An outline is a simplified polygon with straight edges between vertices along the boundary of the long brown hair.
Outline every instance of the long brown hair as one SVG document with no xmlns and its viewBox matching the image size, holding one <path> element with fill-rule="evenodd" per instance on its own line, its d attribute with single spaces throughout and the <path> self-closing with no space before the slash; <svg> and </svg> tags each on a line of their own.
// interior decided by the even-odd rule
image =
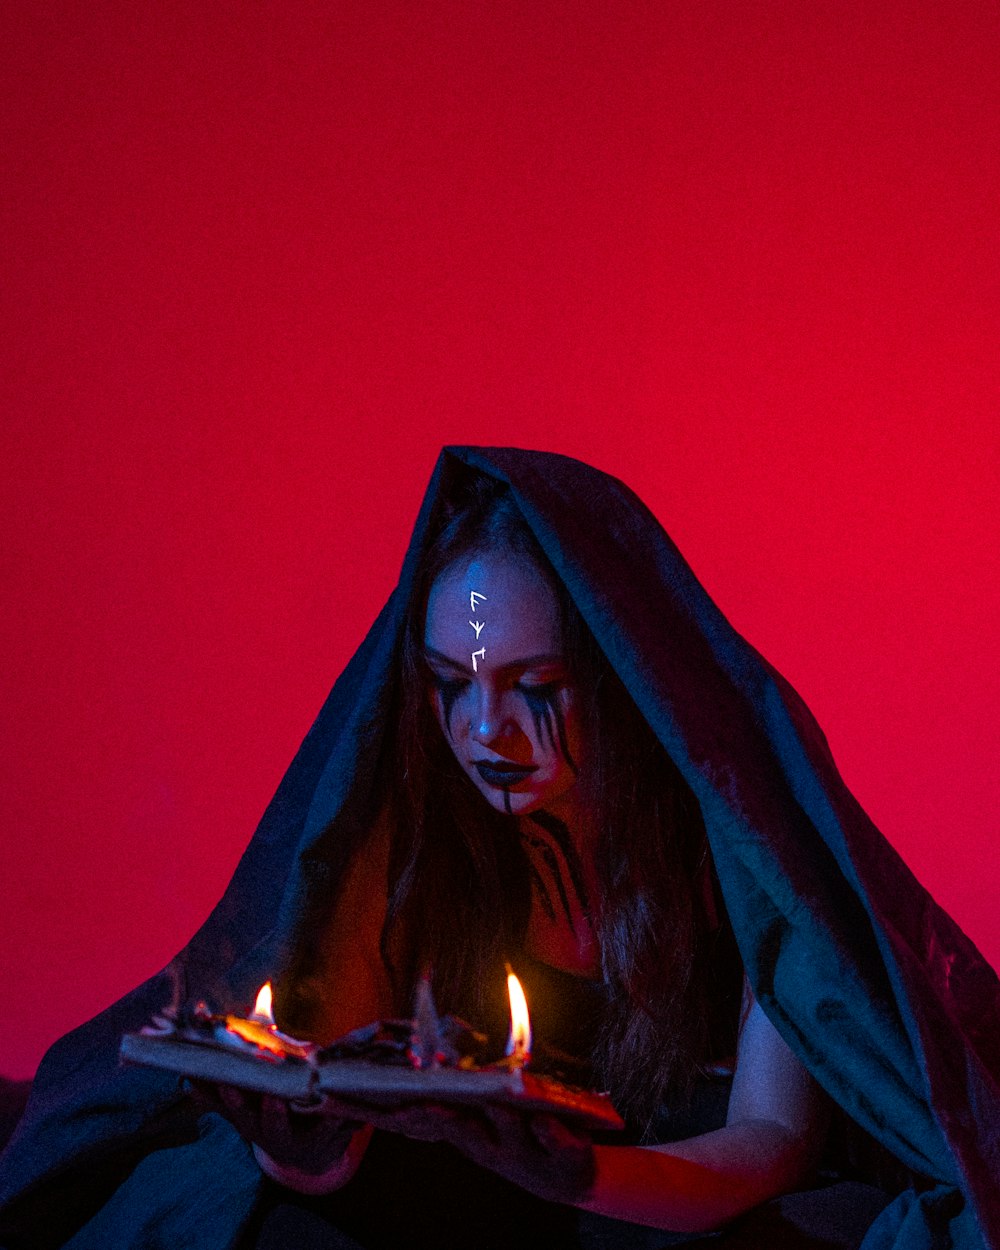
<svg viewBox="0 0 1000 1250">
<path fill-rule="evenodd" d="M 600 888 L 593 917 L 609 1004 L 591 1061 L 596 1075 L 625 1114 L 646 1123 L 663 1098 L 684 1096 L 703 1061 L 729 1049 L 738 1011 L 739 986 L 713 984 L 709 965 L 721 941 L 712 917 L 711 866 L 699 804 L 616 674 L 522 518 L 506 486 L 483 474 L 470 473 L 453 488 L 431 523 L 402 649 L 401 697 L 393 767 L 402 783 L 394 785 L 388 910 L 381 949 L 402 1006 L 421 967 L 432 963 L 439 998 L 473 1013 L 482 1009 L 481 990 L 500 961 L 523 943 L 531 905 L 531 886 L 516 821 L 491 809 L 461 771 L 441 733 L 431 707 L 422 641 L 427 599 L 434 580 L 459 559 L 475 551 L 500 551 L 530 560 L 548 580 L 560 603 L 564 650 L 593 745 L 581 784 L 598 820 L 597 866 Z"/>
</svg>

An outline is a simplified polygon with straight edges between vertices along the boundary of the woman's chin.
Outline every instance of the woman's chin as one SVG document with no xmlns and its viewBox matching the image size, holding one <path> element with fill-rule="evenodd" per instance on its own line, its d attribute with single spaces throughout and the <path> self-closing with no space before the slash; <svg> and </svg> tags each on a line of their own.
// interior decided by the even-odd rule
<svg viewBox="0 0 1000 1250">
<path fill-rule="evenodd" d="M 477 788 L 492 808 L 506 815 L 525 815 L 537 810 L 544 805 L 544 796 L 533 790 L 520 790 L 516 788 L 504 789 L 477 783 Z"/>
<path fill-rule="evenodd" d="M 475 774 L 469 778 L 483 797 L 496 811 L 508 815 L 518 816 L 529 815 L 543 809 L 569 822 L 576 810 L 574 802 L 578 795 L 575 779 L 569 786 L 561 786 L 550 783 L 523 787 L 513 786 L 508 789 L 491 786 Z"/>
</svg>

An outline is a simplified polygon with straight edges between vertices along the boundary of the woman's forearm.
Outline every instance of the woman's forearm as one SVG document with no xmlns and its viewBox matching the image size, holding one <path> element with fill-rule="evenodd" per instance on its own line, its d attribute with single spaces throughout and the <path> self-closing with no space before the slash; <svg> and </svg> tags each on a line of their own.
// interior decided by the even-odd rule
<svg viewBox="0 0 1000 1250">
<path fill-rule="evenodd" d="M 666 1146 L 641 1147 L 595 1146 L 595 1181 L 589 1196 L 576 1204 L 581 1208 L 622 1220 L 680 1232 L 698 1232 L 712 1230 L 760 1203 L 794 1188 L 812 1165 L 812 1152 L 782 1126 L 769 1121 L 748 1121 Z"/>
<path fill-rule="evenodd" d="M 319 1195 L 333 1192 L 343 1187 L 353 1176 L 359 1165 L 371 1136 L 371 1127 L 366 1125 L 356 1131 L 352 1136 L 344 1152 L 323 1172 L 313 1173 L 288 1165 L 279 1164 L 257 1144 L 253 1144 L 253 1152 L 261 1169 L 269 1178 L 286 1187 L 304 1194 Z"/>
</svg>

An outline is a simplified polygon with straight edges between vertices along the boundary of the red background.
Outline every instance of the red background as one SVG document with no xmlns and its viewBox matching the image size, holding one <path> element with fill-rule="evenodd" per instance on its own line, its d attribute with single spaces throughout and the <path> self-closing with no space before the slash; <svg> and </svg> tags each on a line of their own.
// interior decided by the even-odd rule
<svg viewBox="0 0 1000 1250">
<path fill-rule="evenodd" d="M 445 441 L 519 444 L 574 454 L 626 479 L 652 506 L 731 619 L 800 689 L 823 723 L 847 780 L 906 860 L 996 963 L 1000 957 L 996 840 L 996 466 L 1000 19 L 993 0 L 746 0 L 548 2 L 68 4 L 6 6 L 4 242 L 10 255 L 2 336 L 4 668 L 2 993 L 7 1074 L 30 1073 L 45 1045 L 167 962 L 211 908 L 326 691 L 389 591 L 436 452 Z"/>
</svg>

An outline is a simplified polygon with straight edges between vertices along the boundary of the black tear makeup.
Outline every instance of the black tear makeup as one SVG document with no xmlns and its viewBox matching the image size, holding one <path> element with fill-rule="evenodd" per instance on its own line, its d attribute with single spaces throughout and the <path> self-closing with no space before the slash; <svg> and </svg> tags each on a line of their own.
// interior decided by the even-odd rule
<svg viewBox="0 0 1000 1250">
<path fill-rule="evenodd" d="M 446 731 L 449 738 L 453 738 L 451 723 L 451 718 L 455 703 L 465 684 L 464 680 L 460 679 L 449 680 L 434 676 L 434 683 L 441 696 L 442 710 Z"/>
<path fill-rule="evenodd" d="M 518 689 L 525 699 L 534 722 L 536 734 L 541 745 L 545 745 L 546 737 L 551 748 L 559 751 L 574 774 L 578 773 L 578 768 L 569 749 L 563 712 L 559 699 L 560 682 L 550 682 L 543 685 L 519 685 Z"/>
</svg>

